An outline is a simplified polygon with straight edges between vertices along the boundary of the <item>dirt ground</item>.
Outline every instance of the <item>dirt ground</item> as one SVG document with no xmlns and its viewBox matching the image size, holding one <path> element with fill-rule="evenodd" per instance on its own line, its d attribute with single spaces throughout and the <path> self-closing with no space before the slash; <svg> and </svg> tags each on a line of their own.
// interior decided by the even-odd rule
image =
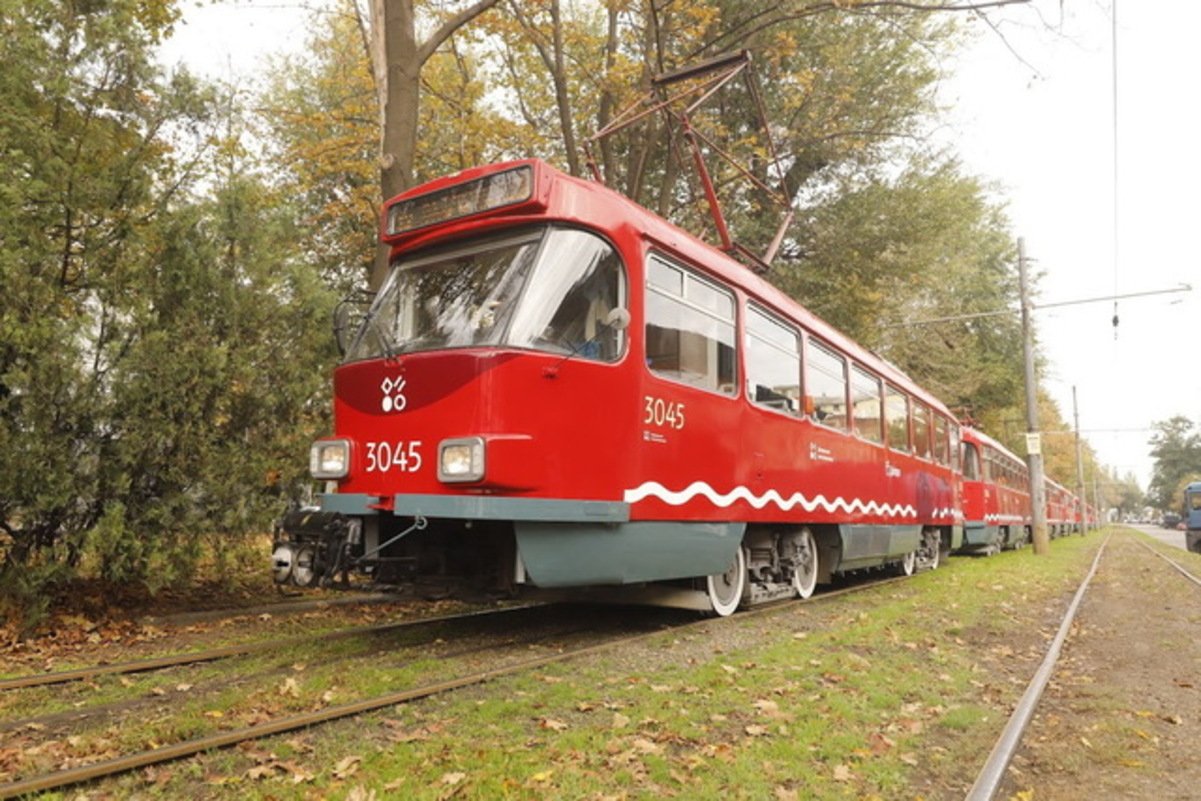
<svg viewBox="0 0 1201 801">
<path fill-rule="evenodd" d="M 1201 763 L 1195 758 L 1201 737 L 1201 586 L 1196 586 L 1140 544 L 1143 539 L 1130 530 L 1119 530 L 1108 543 L 1055 672 L 997 797 L 1025 801 L 1052 799 L 1195 799 L 1201 797 Z M 1196 575 L 1201 575 L 1201 558 L 1175 549 L 1168 554 Z"/>
</svg>

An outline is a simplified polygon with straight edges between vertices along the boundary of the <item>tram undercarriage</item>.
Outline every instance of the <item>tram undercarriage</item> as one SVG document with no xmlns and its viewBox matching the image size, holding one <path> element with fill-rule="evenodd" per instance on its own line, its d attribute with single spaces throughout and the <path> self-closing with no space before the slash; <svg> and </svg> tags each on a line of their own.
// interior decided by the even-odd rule
<svg viewBox="0 0 1201 801">
<path fill-rule="evenodd" d="M 350 588 L 352 577 L 362 577 L 375 585 L 411 590 L 424 597 L 497 598 L 530 597 L 565 600 L 653 604 L 709 611 L 725 617 L 740 608 L 793 597 L 806 598 L 837 573 L 884 568 L 904 575 L 937 566 L 946 548 L 938 528 L 928 528 L 905 536 L 906 553 L 845 560 L 847 536 L 838 526 L 796 526 L 646 523 L 593 526 L 376 515 L 362 517 L 312 509 L 289 511 L 277 525 L 272 567 L 276 583 L 305 587 Z"/>
</svg>

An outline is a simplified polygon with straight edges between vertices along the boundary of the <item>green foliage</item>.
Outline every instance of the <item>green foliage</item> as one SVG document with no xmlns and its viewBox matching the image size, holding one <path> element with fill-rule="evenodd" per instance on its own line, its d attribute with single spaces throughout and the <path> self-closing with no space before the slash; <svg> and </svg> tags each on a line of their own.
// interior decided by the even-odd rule
<svg viewBox="0 0 1201 801">
<path fill-rule="evenodd" d="M 44 0 L 5 6 L 0 53 L 10 68 L 0 72 L 0 137 L 4 150 L 0 198 L 0 445 L 6 457 L 0 465 L 0 591 L 16 606 L 46 603 L 45 593 L 85 568 L 110 581 L 142 581 L 152 588 L 190 573 L 205 534 L 236 535 L 265 527 L 298 476 L 303 443 L 325 424 L 325 377 L 333 358 L 328 333 L 330 294 L 310 266 L 292 225 L 296 211 L 241 163 L 237 142 L 211 136 L 214 123 L 233 129 L 233 117 L 217 118 L 214 93 L 182 74 L 164 81 L 151 65 L 152 47 L 174 16 L 173 6 L 121 0 L 85 6 Z M 199 166 L 215 163 L 221 171 L 204 173 Z M 187 194 L 204 187 L 207 199 Z"/>
<path fill-rule="evenodd" d="M 276 181 L 281 191 L 296 199 L 297 220 L 310 244 L 310 253 L 326 282 L 344 294 L 363 281 L 370 267 L 377 239 L 378 211 L 382 200 L 379 182 L 378 156 L 380 132 L 376 92 L 369 63 L 352 14 L 324 14 L 316 17 L 305 57 L 281 61 L 269 77 L 264 95 L 256 99 L 269 136 L 266 144 L 280 168 Z"/>
<path fill-rule="evenodd" d="M 811 210 L 800 224 L 805 237 L 799 247 L 803 257 L 781 263 L 771 276 L 783 289 L 829 321 L 900 366 L 954 408 L 969 411 L 1009 406 L 1021 398 L 1021 337 L 1017 313 L 938 323 L 926 322 L 938 318 L 1002 311 L 1016 306 L 1017 285 L 1013 262 L 1013 247 L 1002 216 L 976 180 L 962 176 L 952 162 L 930 165 L 919 161 L 894 180 L 879 179 L 842 192 L 833 200 Z"/>
<path fill-rule="evenodd" d="M 1150 439 L 1151 455 L 1154 461 L 1153 472 L 1147 495 L 1148 502 L 1162 511 L 1179 511 L 1183 503 L 1183 488 L 1191 480 L 1201 480 L 1201 433 L 1192 421 L 1181 415 L 1153 424 L 1154 433 Z"/>
</svg>

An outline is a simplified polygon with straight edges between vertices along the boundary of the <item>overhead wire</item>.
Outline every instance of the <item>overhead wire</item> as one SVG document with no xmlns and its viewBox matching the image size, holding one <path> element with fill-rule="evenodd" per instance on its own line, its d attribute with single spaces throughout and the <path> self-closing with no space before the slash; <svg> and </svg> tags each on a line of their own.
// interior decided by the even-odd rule
<svg viewBox="0 0 1201 801">
<path fill-rule="evenodd" d="M 1117 0 L 1112 0 L 1111 13 L 1112 124 L 1113 196 L 1112 244 L 1113 258 L 1114 288 L 1113 313 L 1112 321 L 1115 342 L 1118 337 L 1119 316 L 1118 309 L 1119 275 L 1119 234 L 1118 230 L 1119 218 L 1119 174 L 1118 75 Z"/>
</svg>

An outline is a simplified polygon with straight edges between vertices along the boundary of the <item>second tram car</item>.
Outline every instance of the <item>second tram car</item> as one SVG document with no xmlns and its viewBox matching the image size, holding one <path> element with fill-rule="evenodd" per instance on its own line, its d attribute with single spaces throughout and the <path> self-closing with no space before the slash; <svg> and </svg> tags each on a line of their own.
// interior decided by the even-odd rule
<svg viewBox="0 0 1201 801">
<path fill-rule="evenodd" d="M 1046 522 L 1049 536 L 1053 538 L 1067 535 L 1078 529 L 1079 521 L 1075 495 L 1064 486 L 1048 478 L 1046 482 L 1045 496 L 1046 500 Z"/>
<path fill-rule="evenodd" d="M 1020 547 L 1029 542 L 1032 522 L 1028 472 L 1022 460 L 998 442 L 979 430 L 963 427 L 962 432 L 963 449 L 962 464 L 962 502 L 964 521 L 964 534 L 961 553 L 996 553 L 1003 549 Z"/>
<path fill-rule="evenodd" d="M 896 369 L 847 338 L 730 257 L 603 186 L 569 176 L 536 159 L 475 168 L 416 188 L 386 203 L 382 237 L 391 248 L 391 270 L 334 375 L 334 433 L 311 447 L 311 473 L 327 483 L 318 508 L 286 515 L 274 546 L 276 580 L 306 585 L 357 572 L 391 583 L 461 580 L 504 593 L 550 588 L 597 592 L 730 614 L 741 605 L 788 595 L 807 596 L 837 573 L 872 567 L 934 567 L 964 537 L 959 495 L 959 427 L 947 407 Z M 1003 524 L 1021 537 L 1021 517 L 1006 498 Z M 975 433 L 972 447 L 1003 448 Z"/>
</svg>

